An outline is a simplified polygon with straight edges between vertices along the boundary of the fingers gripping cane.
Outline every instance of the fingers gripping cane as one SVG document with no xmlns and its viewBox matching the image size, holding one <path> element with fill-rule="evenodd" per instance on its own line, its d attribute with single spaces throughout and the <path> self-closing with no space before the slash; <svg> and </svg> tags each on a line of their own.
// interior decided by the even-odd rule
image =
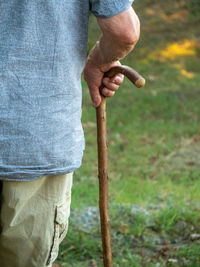
<svg viewBox="0 0 200 267">
<path fill-rule="evenodd" d="M 101 229 L 102 241 L 103 253 L 104 267 L 112 267 L 112 252 L 111 248 L 110 225 L 109 213 L 108 200 L 108 169 L 107 148 L 106 115 L 106 98 L 101 94 L 101 102 L 100 106 L 96 108 L 97 124 L 97 132 L 98 154 L 98 166 L 99 188 L 99 205 L 101 224 Z M 105 77 L 113 78 L 116 74 L 121 73 L 127 77 L 135 86 L 139 88 L 145 86 L 145 80 L 134 70 L 129 67 L 125 66 L 117 66 L 110 69 L 109 71 L 105 73 Z M 100 91 L 104 88 L 101 86 Z"/>
</svg>

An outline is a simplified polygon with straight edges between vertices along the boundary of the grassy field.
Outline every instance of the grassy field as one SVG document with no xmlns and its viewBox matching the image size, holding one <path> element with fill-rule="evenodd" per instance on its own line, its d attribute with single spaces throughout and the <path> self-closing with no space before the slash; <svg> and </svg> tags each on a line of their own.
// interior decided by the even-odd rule
<svg viewBox="0 0 200 267">
<path fill-rule="evenodd" d="M 130 82 L 126 80 L 121 89 L 113 99 L 109 99 L 107 111 L 108 123 L 109 167 L 111 221 L 113 248 L 113 262 L 114 266 L 132 267 L 137 266 L 189 266 L 193 267 L 200 266 L 200 103 L 200 25 L 199 16 L 193 16 L 190 8 L 184 0 L 175 1 L 169 0 L 164 1 L 144 0 L 137 0 L 134 5 L 141 21 L 141 39 L 135 49 L 122 63 L 133 67 L 145 77 L 147 82 L 146 87 L 142 89 L 135 89 Z M 102 266 L 102 257 L 100 233 L 98 222 L 98 190 L 97 167 L 96 130 L 95 111 L 92 107 L 86 85 L 83 81 L 83 122 L 86 140 L 86 147 L 82 167 L 74 174 L 74 185 L 72 195 L 72 215 L 68 234 L 62 245 L 58 261 L 63 266 L 72 267 Z M 100 35 L 95 19 L 91 17 L 90 29 L 89 48 L 93 45 Z"/>
</svg>

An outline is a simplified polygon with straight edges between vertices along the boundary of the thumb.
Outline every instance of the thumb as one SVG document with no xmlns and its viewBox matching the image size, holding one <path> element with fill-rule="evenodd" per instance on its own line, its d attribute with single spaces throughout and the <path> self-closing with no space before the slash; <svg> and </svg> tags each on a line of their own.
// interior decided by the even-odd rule
<svg viewBox="0 0 200 267">
<path fill-rule="evenodd" d="M 93 87 L 89 86 L 90 98 L 91 96 L 92 103 L 95 108 L 99 106 L 101 102 L 101 96 L 99 90 L 99 88 L 97 87 Z"/>
</svg>

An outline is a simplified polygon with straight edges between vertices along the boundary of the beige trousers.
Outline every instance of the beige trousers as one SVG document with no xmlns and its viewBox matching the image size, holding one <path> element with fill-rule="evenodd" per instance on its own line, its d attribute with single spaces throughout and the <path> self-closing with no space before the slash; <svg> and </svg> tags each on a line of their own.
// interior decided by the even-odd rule
<svg viewBox="0 0 200 267">
<path fill-rule="evenodd" d="M 0 249 L 0 267 L 41 267 L 52 266 L 53 261 L 54 262 L 58 255 L 59 244 L 66 235 L 68 227 L 68 220 L 70 213 L 71 192 L 72 182 L 72 173 L 69 174 L 53 176 L 44 176 L 37 180 L 26 182 L 17 182 L 3 181 L 2 195 L 1 220 Z"/>
</svg>

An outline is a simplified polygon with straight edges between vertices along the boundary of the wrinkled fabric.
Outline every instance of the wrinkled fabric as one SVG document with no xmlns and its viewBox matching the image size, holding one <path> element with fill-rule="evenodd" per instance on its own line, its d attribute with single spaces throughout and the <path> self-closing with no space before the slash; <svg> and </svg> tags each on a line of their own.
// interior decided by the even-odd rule
<svg viewBox="0 0 200 267">
<path fill-rule="evenodd" d="M 81 109 L 82 99 L 81 76 L 87 52 L 88 24 L 90 10 L 97 16 L 108 17 L 119 13 L 129 7 L 133 1 L 125 0 L 36 0 L 32 1 L 24 0 L 0 0 L 0 131 L 0 180 L 21 180 L 26 181 L 36 179 L 42 176 L 69 173 L 78 168 L 81 164 L 84 147 L 84 137 L 81 122 Z"/>
<path fill-rule="evenodd" d="M 53 262 L 56 260 L 59 250 L 59 245 L 67 234 L 68 228 L 68 223 L 70 214 L 71 194 L 73 179 L 73 173 L 68 174 L 53 176 L 44 176 L 37 180 L 27 182 L 7 181 L 2 181 L 3 185 L 2 195 L 3 195 L 2 211 L 0 215 L 0 222 L 2 229 L 0 236 L 0 267 L 51 267 Z"/>
</svg>

